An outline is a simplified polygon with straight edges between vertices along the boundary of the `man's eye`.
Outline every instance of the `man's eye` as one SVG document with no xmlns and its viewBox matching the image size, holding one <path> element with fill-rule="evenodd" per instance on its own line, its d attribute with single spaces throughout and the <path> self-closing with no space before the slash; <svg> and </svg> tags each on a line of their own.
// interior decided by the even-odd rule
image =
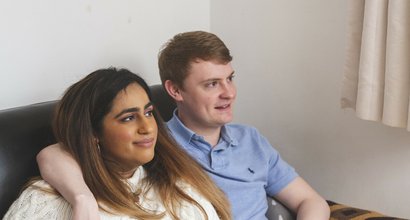
<svg viewBox="0 0 410 220">
<path fill-rule="evenodd" d="M 236 75 L 232 75 L 228 77 L 228 81 L 233 81 L 233 80 L 235 76 Z"/>
<path fill-rule="evenodd" d="M 208 83 L 207 82 L 206 87 L 214 87 L 218 84 L 217 81 L 213 81 Z"/>
</svg>

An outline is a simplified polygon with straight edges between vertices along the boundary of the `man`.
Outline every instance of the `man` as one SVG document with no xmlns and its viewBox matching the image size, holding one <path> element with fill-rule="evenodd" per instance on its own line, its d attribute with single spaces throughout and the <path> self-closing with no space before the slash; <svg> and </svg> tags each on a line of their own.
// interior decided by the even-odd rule
<svg viewBox="0 0 410 220">
<path fill-rule="evenodd" d="M 162 48 L 159 57 L 159 65 L 161 80 L 165 89 L 176 102 L 177 108 L 172 118 L 167 124 L 173 137 L 192 157 L 196 159 L 225 193 L 230 201 L 234 218 L 247 220 L 252 219 L 258 220 L 266 219 L 265 215 L 268 205 L 266 201 L 266 196 L 273 196 L 297 214 L 297 219 L 312 219 L 317 220 L 329 218 L 329 209 L 327 203 L 295 172 L 293 168 L 280 158 L 279 154 L 257 130 L 251 127 L 235 124 L 229 124 L 233 118 L 233 106 L 236 95 L 236 88 L 233 80 L 235 73 L 231 64 L 232 58 L 228 49 L 225 45 L 216 35 L 201 31 L 181 33 L 175 36 Z M 97 206 L 91 202 L 93 198 L 87 190 L 85 184 L 72 181 L 74 174 L 78 176 L 78 172 L 68 173 L 59 181 L 51 171 L 56 169 L 50 157 L 61 155 L 58 147 L 54 146 L 39 154 L 38 159 L 43 177 L 59 190 L 74 207 L 74 211 L 82 202 L 91 207 L 91 212 Z M 78 208 L 77 214 L 83 216 L 88 215 L 87 211 Z"/>
</svg>

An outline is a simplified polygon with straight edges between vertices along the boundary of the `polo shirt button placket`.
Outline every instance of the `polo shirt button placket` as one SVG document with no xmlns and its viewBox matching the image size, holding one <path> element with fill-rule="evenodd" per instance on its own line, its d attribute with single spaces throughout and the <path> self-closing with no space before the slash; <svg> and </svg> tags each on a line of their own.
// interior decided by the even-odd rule
<svg viewBox="0 0 410 220">
<path fill-rule="evenodd" d="M 211 153 L 211 160 L 212 162 L 211 167 L 214 169 L 221 169 L 225 167 L 225 162 L 223 154 L 224 149 L 220 149 L 216 150 L 212 150 Z"/>
</svg>

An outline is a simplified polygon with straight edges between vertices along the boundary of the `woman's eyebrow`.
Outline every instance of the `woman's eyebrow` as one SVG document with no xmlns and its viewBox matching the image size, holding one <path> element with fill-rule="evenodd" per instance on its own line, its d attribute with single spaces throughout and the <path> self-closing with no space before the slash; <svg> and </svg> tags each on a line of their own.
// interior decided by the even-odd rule
<svg viewBox="0 0 410 220">
<path fill-rule="evenodd" d="M 144 107 L 144 109 L 146 109 L 154 105 L 153 104 L 151 101 L 147 103 Z"/>
<path fill-rule="evenodd" d="M 132 108 L 128 108 L 123 110 L 119 113 L 116 116 L 115 114 L 115 118 L 119 118 L 122 115 L 126 113 L 135 112 L 139 112 L 140 110 L 140 108 L 136 107 L 130 107 Z M 144 109 L 146 109 L 154 105 L 152 104 L 154 103 L 150 102 L 148 103 L 144 106 Z"/>
<path fill-rule="evenodd" d="M 128 108 L 123 110 L 119 113 L 117 115 L 116 114 L 114 118 L 118 118 L 122 115 L 126 113 L 135 112 L 139 112 L 140 110 L 140 108 L 136 107 L 131 107 L 133 108 Z"/>
</svg>

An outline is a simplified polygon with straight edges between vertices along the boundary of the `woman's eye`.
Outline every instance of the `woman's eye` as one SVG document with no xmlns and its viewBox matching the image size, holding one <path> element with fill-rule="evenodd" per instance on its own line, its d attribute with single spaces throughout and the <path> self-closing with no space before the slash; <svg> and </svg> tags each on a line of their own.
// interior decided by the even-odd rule
<svg viewBox="0 0 410 220">
<path fill-rule="evenodd" d="M 145 116 L 149 117 L 152 116 L 153 116 L 153 112 L 154 111 L 150 110 L 146 112 L 145 111 Z"/>
<path fill-rule="evenodd" d="M 122 122 L 126 122 L 131 121 L 136 117 L 132 116 L 128 116 L 126 117 L 121 119 Z"/>
</svg>

